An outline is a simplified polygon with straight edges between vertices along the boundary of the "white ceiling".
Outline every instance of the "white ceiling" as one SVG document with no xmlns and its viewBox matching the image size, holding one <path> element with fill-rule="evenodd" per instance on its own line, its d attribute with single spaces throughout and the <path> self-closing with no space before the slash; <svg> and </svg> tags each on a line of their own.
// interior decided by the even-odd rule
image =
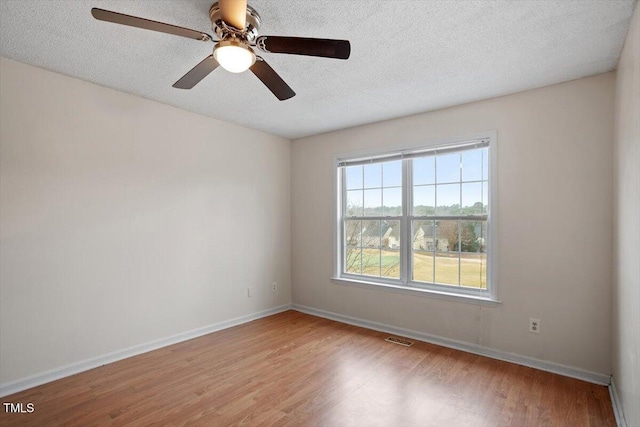
<svg viewBox="0 0 640 427">
<path fill-rule="evenodd" d="M 232 74 L 219 68 L 191 90 L 173 89 L 171 85 L 212 51 L 213 44 L 94 20 L 89 12 L 93 6 L 212 33 L 207 11 L 214 0 L 146 1 L 93 0 L 49 1 L 38 0 L 0 1 L 0 43 L 2 56 L 192 111 L 292 139 L 361 124 L 393 118 L 562 82 L 614 69 L 627 32 L 635 0 L 487 1 L 248 0 L 262 17 L 261 35 L 281 35 L 347 39 L 351 41 L 351 58 L 347 61 L 279 54 L 262 55 L 297 93 L 296 97 L 280 103 L 252 73 Z"/>
</svg>

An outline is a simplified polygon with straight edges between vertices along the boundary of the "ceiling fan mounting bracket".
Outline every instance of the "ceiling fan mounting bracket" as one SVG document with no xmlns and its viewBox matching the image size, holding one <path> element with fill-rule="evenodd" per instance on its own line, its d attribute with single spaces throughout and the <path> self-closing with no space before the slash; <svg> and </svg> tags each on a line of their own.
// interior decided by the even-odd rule
<svg viewBox="0 0 640 427">
<path fill-rule="evenodd" d="M 227 24 L 222 19 L 222 15 L 219 3 L 216 2 L 210 7 L 209 14 L 213 30 L 220 39 L 227 39 L 232 38 L 244 40 L 251 43 L 257 38 L 261 22 L 261 18 L 255 9 L 247 5 L 246 20 L 246 24 L 244 29 L 238 29 Z"/>
</svg>

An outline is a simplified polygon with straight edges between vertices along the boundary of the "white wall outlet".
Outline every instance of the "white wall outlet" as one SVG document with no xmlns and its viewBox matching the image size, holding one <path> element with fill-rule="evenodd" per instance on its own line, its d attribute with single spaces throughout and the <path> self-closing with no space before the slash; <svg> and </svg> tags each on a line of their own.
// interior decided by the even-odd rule
<svg viewBox="0 0 640 427">
<path fill-rule="evenodd" d="M 529 318 L 529 332 L 539 334 L 540 332 L 540 319 L 533 318 Z"/>
<path fill-rule="evenodd" d="M 272 292 L 277 292 L 277 282 L 273 282 L 272 285 Z"/>
<path fill-rule="evenodd" d="M 252 297 L 253 295 L 253 289 L 252 287 L 248 287 L 247 290 L 247 297 Z"/>
</svg>

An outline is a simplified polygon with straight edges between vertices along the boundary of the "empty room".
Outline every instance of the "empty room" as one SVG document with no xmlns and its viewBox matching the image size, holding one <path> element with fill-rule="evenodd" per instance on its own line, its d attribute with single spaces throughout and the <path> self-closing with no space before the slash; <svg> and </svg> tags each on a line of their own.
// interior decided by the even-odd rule
<svg viewBox="0 0 640 427">
<path fill-rule="evenodd" d="M 0 425 L 5 426 L 517 426 L 640 426 L 640 11 L 636 0 L 218 0 L 0 0 Z"/>
</svg>

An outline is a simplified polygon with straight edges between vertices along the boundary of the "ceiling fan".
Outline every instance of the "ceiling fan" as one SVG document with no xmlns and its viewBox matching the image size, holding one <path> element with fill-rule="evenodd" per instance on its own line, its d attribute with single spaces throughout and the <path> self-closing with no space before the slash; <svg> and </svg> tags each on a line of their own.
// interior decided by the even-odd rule
<svg viewBox="0 0 640 427">
<path fill-rule="evenodd" d="M 213 29 L 218 39 L 214 40 L 209 34 L 190 29 L 97 8 L 91 10 L 93 17 L 99 20 L 176 35 L 206 42 L 211 41 L 216 43 L 212 53 L 183 76 L 172 86 L 181 89 L 191 89 L 205 77 L 219 66 L 233 73 L 240 73 L 248 69 L 261 80 L 280 101 L 292 98 L 296 94 L 267 63 L 264 59 L 254 53 L 254 47 L 262 52 L 292 54 L 341 59 L 348 59 L 350 54 L 350 43 L 346 40 L 272 36 L 258 36 L 261 20 L 256 10 L 247 5 L 247 0 L 220 0 L 211 6 L 209 13 Z"/>
</svg>

